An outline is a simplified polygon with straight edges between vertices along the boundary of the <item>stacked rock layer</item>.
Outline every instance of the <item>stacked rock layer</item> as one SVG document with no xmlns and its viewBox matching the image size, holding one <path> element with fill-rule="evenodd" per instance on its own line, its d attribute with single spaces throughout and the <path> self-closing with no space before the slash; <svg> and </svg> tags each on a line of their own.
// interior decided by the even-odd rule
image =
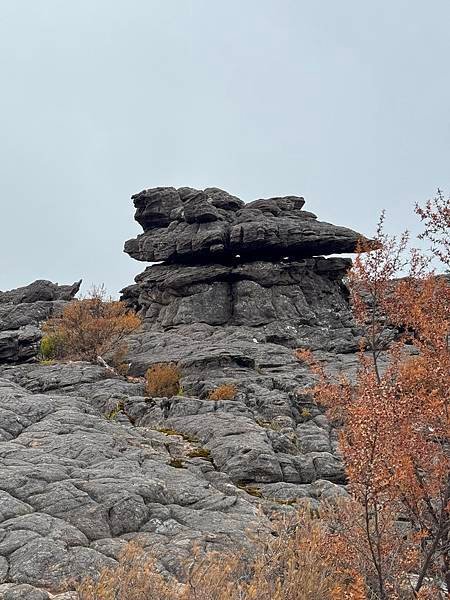
<svg viewBox="0 0 450 600">
<path fill-rule="evenodd" d="M 359 241 L 366 239 L 353 230 L 318 221 L 315 215 L 302 209 L 305 203 L 304 198 L 292 196 L 258 200 L 245 204 L 240 199 L 214 187 L 201 191 L 188 188 L 154 188 L 133 196 L 136 211 L 135 218 L 144 229 L 143 234 L 125 243 L 125 251 L 136 259 L 149 262 L 164 261 L 148 268 L 136 278 L 136 284 L 123 290 L 123 299 L 143 314 L 149 331 L 163 331 L 207 325 L 228 334 L 235 332 L 259 343 L 273 343 L 289 347 L 307 347 L 317 350 L 347 352 L 355 349 L 356 332 L 349 308 L 348 291 L 343 280 L 351 264 L 350 259 L 337 257 L 325 258 L 320 255 L 354 252 Z"/>
<path fill-rule="evenodd" d="M 351 315 L 348 289 L 343 282 L 352 260 L 335 256 L 327 258 L 320 255 L 354 252 L 363 235 L 349 229 L 318 221 L 315 215 L 304 210 L 304 198 L 292 196 L 256 200 L 247 204 L 222 190 L 211 188 L 201 191 L 188 188 L 154 188 L 133 196 L 136 212 L 135 217 L 145 231 L 136 238 L 125 243 L 125 251 L 140 261 L 164 261 L 150 266 L 123 293 L 122 298 L 144 317 L 144 329 L 130 339 L 129 359 L 132 374 L 143 375 L 150 365 L 161 362 L 176 362 L 182 373 L 183 396 L 157 400 L 138 417 L 146 425 L 169 428 L 199 439 L 210 451 L 215 468 L 239 485 L 258 484 L 259 494 L 291 499 L 304 495 L 306 487 L 322 480 L 345 485 L 345 478 L 337 450 L 336 435 L 319 408 L 312 404 L 306 389 L 313 380 L 305 365 L 296 360 L 293 348 L 307 348 L 316 352 L 332 371 L 353 369 L 360 335 Z M 222 384 L 234 385 L 237 390 L 236 398 L 217 402 L 209 400 L 210 392 Z"/>
<path fill-rule="evenodd" d="M 325 254 L 353 252 L 358 241 L 363 236 L 349 229 L 318 221 L 315 214 L 302 210 L 305 202 L 302 197 L 291 196 L 256 200 L 247 204 L 222 190 L 211 188 L 201 191 L 190 188 L 156 188 L 141 192 L 133 197 L 136 209 L 135 218 L 144 230 L 143 234 L 125 244 L 125 251 L 132 257 L 142 261 L 195 262 L 232 260 L 239 258 L 254 260 L 265 258 L 270 260 L 287 255 L 293 257 L 307 257 Z"/>
</svg>

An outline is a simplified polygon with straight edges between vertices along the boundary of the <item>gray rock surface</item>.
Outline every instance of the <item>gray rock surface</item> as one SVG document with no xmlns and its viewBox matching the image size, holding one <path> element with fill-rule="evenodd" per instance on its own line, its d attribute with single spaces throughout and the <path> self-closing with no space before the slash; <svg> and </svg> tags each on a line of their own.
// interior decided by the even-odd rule
<svg viewBox="0 0 450 600">
<path fill-rule="evenodd" d="M 81 280 L 71 285 L 59 285 L 47 280 L 38 280 L 26 286 L 14 289 L 10 291 L 0 292 L 0 304 L 13 304 L 34 303 L 40 301 L 51 301 L 62 300 L 69 301 L 74 298 L 80 288 L 82 282 Z"/>
<path fill-rule="evenodd" d="M 350 229 L 318 221 L 315 215 L 302 209 L 305 202 L 302 197 L 291 196 L 257 200 L 246 204 L 222 190 L 210 188 L 203 191 L 190 188 L 156 188 L 146 190 L 133 196 L 136 212 L 135 217 L 144 229 L 144 233 L 125 244 L 125 251 L 137 260 L 146 261 L 192 262 L 234 260 L 237 255 L 247 260 L 288 256 L 297 258 L 354 251 L 357 243 L 363 236 Z"/>
<path fill-rule="evenodd" d="M 252 498 L 231 483 L 215 485 L 214 477 L 207 477 L 198 463 L 211 463 L 198 459 L 189 462 L 188 454 L 196 445 L 152 429 L 113 422 L 93 406 L 86 388 L 84 397 L 73 392 L 72 396 L 31 393 L 8 379 L 0 378 L 0 499 L 0 551 L 6 583 L 25 584 L 51 592 L 63 591 L 69 579 L 97 573 L 102 566 L 114 564 L 118 552 L 131 534 L 138 535 L 144 545 L 158 548 L 161 561 L 168 570 L 176 571 L 194 539 L 199 545 L 219 547 L 241 542 L 242 531 L 262 525 Z M 186 466 L 175 468 L 173 452 L 186 457 Z M 91 374 L 91 384 L 104 382 L 106 373 L 99 372 L 95 383 Z M 52 366 L 35 367 L 46 372 L 51 380 Z M 82 371 L 87 365 L 74 364 L 73 368 Z M 5 370 L 12 377 L 16 369 Z M 16 591 L 12 587 L 4 594 Z"/>
<path fill-rule="evenodd" d="M 193 266 L 160 264 L 149 267 L 140 275 L 136 276 L 136 284 L 123 290 L 123 299 L 142 313 L 145 319 L 145 329 L 149 331 L 167 331 L 177 327 L 182 331 L 187 330 L 186 326 L 202 324 L 213 326 L 213 335 L 220 331 L 221 337 L 229 336 L 232 332 L 251 341 L 255 339 L 260 343 L 274 343 L 292 347 L 305 347 L 345 352 L 357 350 L 357 333 L 348 302 L 348 291 L 342 280 L 351 264 L 349 259 L 336 258 L 318 258 L 281 262 L 256 261 L 233 266 L 214 264 Z M 234 347 L 227 342 L 229 350 Z"/>
<path fill-rule="evenodd" d="M 72 285 L 60 285 L 44 280 L 38 280 L 27 286 L 6 292 L 0 292 L 0 362 L 20 363 L 31 360 L 37 355 L 39 342 L 42 336 L 39 327 L 39 323 L 60 312 L 68 301 L 74 298 L 80 287 L 81 281 L 77 282 Z"/>
</svg>

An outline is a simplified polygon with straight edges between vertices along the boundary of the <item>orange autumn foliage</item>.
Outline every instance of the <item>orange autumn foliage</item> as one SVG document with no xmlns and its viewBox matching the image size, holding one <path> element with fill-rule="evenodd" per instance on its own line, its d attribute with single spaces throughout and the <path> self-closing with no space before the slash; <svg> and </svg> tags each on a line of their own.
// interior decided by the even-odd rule
<svg viewBox="0 0 450 600">
<path fill-rule="evenodd" d="M 226 400 L 234 400 L 237 394 L 237 387 L 233 384 L 223 384 L 212 390 L 209 392 L 208 399 L 215 401 Z"/>
<path fill-rule="evenodd" d="M 314 391 L 315 400 L 327 407 L 329 416 L 343 425 L 340 434 L 340 444 L 356 514 L 360 511 L 360 519 L 346 521 L 342 517 L 335 543 L 340 547 L 339 556 L 349 556 L 349 567 L 363 576 L 374 597 L 382 600 L 407 597 L 440 598 L 446 585 L 450 589 L 449 543 L 450 539 L 450 444 L 449 399 L 450 360 L 449 343 L 450 319 L 450 285 L 447 277 L 434 275 L 429 258 L 416 251 L 405 256 L 407 234 L 397 240 L 384 235 L 381 220 L 377 235 L 378 248 L 366 255 L 358 254 L 349 277 L 355 316 L 362 329 L 361 348 L 356 382 L 344 376 L 338 382 L 331 380 L 309 352 L 300 352 L 296 355 L 310 364 L 319 379 Z M 448 225 L 434 221 L 434 228 L 448 233 Z M 350 530 L 357 552 L 347 547 Z M 408 275 L 396 280 L 406 267 Z M 436 256 L 441 259 L 443 249 L 437 249 Z M 442 214 L 448 215 L 448 200 L 446 211 L 440 206 Z M 361 526 L 355 530 L 354 524 L 359 521 Z"/>
<path fill-rule="evenodd" d="M 354 313 L 362 332 L 358 368 L 356 377 L 331 378 L 312 352 L 296 351 L 297 358 L 307 363 L 316 375 L 317 383 L 311 391 L 316 401 L 327 408 L 327 415 L 340 427 L 340 449 L 347 473 L 349 498 L 322 505 L 316 512 L 300 507 L 292 520 L 287 517 L 275 525 L 273 536 L 255 535 L 256 554 L 242 552 L 197 554 L 185 565 L 182 583 L 159 575 L 155 558 L 134 546 L 127 547 L 116 568 L 104 571 L 98 582 L 87 579 L 77 586 L 81 600 L 92 600 L 96 598 L 138 600 L 149 598 L 197 600 L 444 600 L 450 588 L 450 467 L 449 378 L 450 284 L 448 276 L 435 276 L 428 256 L 416 251 L 406 254 L 408 237 L 405 233 L 399 240 L 385 236 L 381 221 L 375 243 L 368 254 L 361 248 L 349 277 Z M 426 226 L 424 236 L 432 242 L 433 256 L 443 260 L 449 230 L 445 221 L 449 205 L 442 197 L 439 204 L 431 202 L 419 213 Z"/>
<path fill-rule="evenodd" d="M 52 341 L 52 345 L 57 349 L 56 355 L 50 358 L 57 358 L 95 362 L 106 354 L 123 355 L 125 347 L 124 339 L 141 325 L 141 319 L 122 302 L 107 297 L 103 287 L 92 288 L 88 295 L 81 299 L 71 301 L 64 309 L 61 315 L 50 319 L 43 324 L 44 339 Z"/>
<path fill-rule="evenodd" d="M 427 240 L 432 243 L 431 250 L 435 257 L 448 267 L 450 267 L 450 239 L 448 233 L 450 229 L 450 198 L 446 198 L 439 188 L 436 195 L 433 199 L 427 201 L 424 207 L 416 204 L 415 210 L 421 219 L 425 226 L 425 230 L 418 238 Z"/>
<path fill-rule="evenodd" d="M 175 363 L 156 363 L 150 367 L 146 372 L 145 378 L 146 384 L 145 388 L 147 394 L 151 397 L 171 397 L 179 394 L 181 390 L 180 384 L 181 372 Z"/>
</svg>

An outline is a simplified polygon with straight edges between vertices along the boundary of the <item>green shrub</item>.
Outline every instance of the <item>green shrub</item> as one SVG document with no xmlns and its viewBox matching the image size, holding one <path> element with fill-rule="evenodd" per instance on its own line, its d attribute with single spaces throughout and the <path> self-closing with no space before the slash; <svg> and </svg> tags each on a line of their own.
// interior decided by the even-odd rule
<svg viewBox="0 0 450 600">
<path fill-rule="evenodd" d="M 114 420 L 119 414 L 121 412 L 124 410 L 124 403 L 123 401 L 119 401 L 113 409 L 108 413 L 104 416 L 109 420 Z"/>
<path fill-rule="evenodd" d="M 50 361 L 57 358 L 61 356 L 63 350 L 64 342 L 63 336 L 56 333 L 50 333 L 42 337 L 40 344 L 40 351 L 39 353 L 41 361 Z"/>
</svg>

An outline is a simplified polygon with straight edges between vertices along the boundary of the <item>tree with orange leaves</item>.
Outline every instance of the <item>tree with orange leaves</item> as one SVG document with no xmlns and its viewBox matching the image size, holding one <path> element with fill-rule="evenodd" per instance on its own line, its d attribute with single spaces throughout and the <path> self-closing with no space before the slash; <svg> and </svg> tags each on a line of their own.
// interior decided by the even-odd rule
<svg viewBox="0 0 450 600">
<path fill-rule="evenodd" d="M 448 279 L 431 271 L 430 258 L 415 250 L 406 256 L 407 233 L 397 240 L 383 233 L 383 215 L 377 232 L 375 249 L 360 248 L 349 277 L 355 316 L 362 329 L 358 374 L 353 382 L 343 376 L 339 382 L 332 381 L 311 355 L 300 351 L 299 358 L 308 361 L 320 380 L 314 391 L 316 400 L 327 407 L 329 416 L 341 424 L 340 445 L 349 482 L 353 518 L 339 517 L 332 538 L 336 550 L 335 559 L 348 569 L 352 568 L 363 575 L 371 596 L 383 600 L 408 597 L 439 598 L 450 588 L 449 536 L 450 478 L 449 384 L 450 366 L 449 338 L 450 324 L 450 287 Z M 431 240 L 433 255 L 445 263 L 448 253 L 450 203 L 440 195 L 437 202 L 430 201 L 423 209 L 416 209 L 426 226 L 423 237 Z"/>
<path fill-rule="evenodd" d="M 434 199 L 428 200 L 424 207 L 417 204 L 415 208 L 416 214 L 418 214 L 425 226 L 425 230 L 418 238 L 425 239 L 432 243 L 431 252 L 444 264 L 450 268 L 450 240 L 449 236 L 450 224 L 450 198 L 446 198 L 439 188 Z"/>
</svg>

